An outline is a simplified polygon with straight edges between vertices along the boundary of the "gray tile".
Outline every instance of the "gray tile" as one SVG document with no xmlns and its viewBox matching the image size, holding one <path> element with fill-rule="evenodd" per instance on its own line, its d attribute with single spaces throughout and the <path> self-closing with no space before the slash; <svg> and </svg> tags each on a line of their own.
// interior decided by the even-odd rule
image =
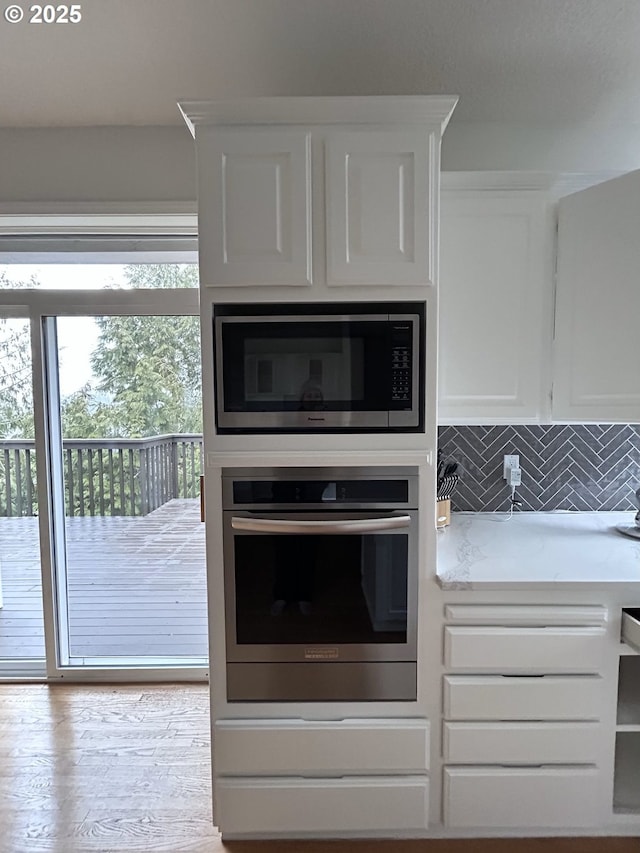
<svg viewBox="0 0 640 853">
<path fill-rule="evenodd" d="M 460 466 L 461 479 L 454 503 L 456 508 L 477 511 L 499 511 L 509 508 L 509 489 L 502 478 L 502 456 L 506 453 L 519 453 L 524 481 L 518 492 L 529 509 L 601 509 L 625 511 L 634 508 L 633 493 L 640 484 L 640 425 L 589 424 L 585 425 L 498 425 L 482 427 L 448 426 L 440 428 L 441 447 L 447 457 L 456 459 Z"/>
</svg>

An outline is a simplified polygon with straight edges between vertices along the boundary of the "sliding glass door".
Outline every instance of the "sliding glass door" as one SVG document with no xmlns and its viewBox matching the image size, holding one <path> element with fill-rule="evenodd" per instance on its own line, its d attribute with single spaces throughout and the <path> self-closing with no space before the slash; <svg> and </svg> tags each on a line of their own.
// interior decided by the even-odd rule
<svg viewBox="0 0 640 853">
<path fill-rule="evenodd" d="M 207 658 L 206 593 L 203 526 L 200 519 L 201 421 L 199 323 L 195 316 L 128 315 L 74 316 L 44 321 L 49 339 L 55 334 L 55 369 L 59 393 L 64 494 L 57 494 L 58 503 L 64 503 L 65 557 L 58 579 L 58 603 L 62 648 L 66 648 L 70 665 L 140 664 L 169 665 L 203 663 Z"/>
<path fill-rule="evenodd" d="M 47 675 L 51 678 L 130 678 L 133 669 L 137 678 L 205 678 L 208 659 L 204 527 L 200 515 L 202 462 L 201 377 L 197 268 L 190 264 L 136 264 L 0 267 L 0 676 Z"/>
<path fill-rule="evenodd" d="M 54 600 L 58 667 L 152 667 L 201 666 L 207 662 L 207 630 L 204 528 L 200 518 L 201 413 L 199 320 L 195 316 L 127 313 L 43 317 L 42 324 L 51 458 L 59 461 L 51 465 L 52 531 L 54 543 Z"/>
</svg>

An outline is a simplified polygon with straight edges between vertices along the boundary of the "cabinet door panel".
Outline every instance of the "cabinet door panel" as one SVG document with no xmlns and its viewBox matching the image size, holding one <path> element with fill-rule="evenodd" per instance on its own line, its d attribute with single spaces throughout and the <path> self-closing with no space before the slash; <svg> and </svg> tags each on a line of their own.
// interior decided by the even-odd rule
<svg viewBox="0 0 640 853">
<path fill-rule="evenodd" d="M 397 831 L 424 830 L 428 823 L 428 778 L 419 776 L 370 777 L 331 779 L 270 778 L 219 778 L 215 786 L 214 819 L 225 836 L 270 833 L 283 835 L 354 832 L 365 835 Z"/>
<path fill-rule="evenodd" d="M 208 129 L 198 137 L 199 181 L 200 276 L 203 285 L 249 285 L 272 284 L 307 285 L 311 283 L 310 200 L 310 135 L 302 131 L 230 130 Z"/>
<path fill-rule="evenodd" d="M 559 205 L 557 291 L 553 410 L 554 420 L 634 423 L 640 421 L 640 388 L 638 320 L 640 316 L 640 288 L 637 283 L 640 266 L 640 241 L 637 236 L 640 219 L 640 170 L 563 198 Z"/>
<path fill-rule="evenodd" d="M 582 767 L 488 768 L 450 767 L 444 769 L 444 809 L 445 825 L 449 827 L 526 828 L 562 827 L 567 828 L 598 825 L 600 817 L 601 805 L 599 801 L 599 775 L 596 767 Z"/>
<path fill-rule="evenodd" d="M 448 722 L 444 724 L 443 758 L 446 763 L 454 764 L 591 764 L 597 761 L 601 744 L 598 739 L 600 728 L 596 722 L 570 723 L 502 722 Z"/>
<path fill-rule="evenodd" d="M 603 681 L 600 677 L 580 676 L 505 677 L 501 676 L 449 676 L 444 677 L 444 715 L 450 720 L 598 720 L 602 714 Z"/>
<path fill-rule="evenodd" d="M 545 197 L 507 197 L 486 190 L 472 194 L 442 193 L 440 233 L 439 317 L 439 423 L 492 423 L 535 422 L 544 415 L 548 397 L 551 335 L 551 244 L 552 224 Z"/>
<path fill-rule="evenodd" d="M 216 723 L 214 736 L 216 745 L 215 767 L 218 775 L 232 774 L 249 776 L 268 775 L 297 775 L 302 776 L 327 775 L 393 774 L 397 773 L 424 774 L 429 767 L 429 727 L 426 720 L 373 720 L 359 719 L 332 721 L 289 720 L 221 720 Z"/>
<path fill-rule="evenodd" d="M 447 668 L 481 672 L 514 672 L 527 673 L 531 672 L 552 673 L 556 672 L 596 674 L 602 670 L 605 647 L 606 631 L 602 628 L 513 628 L 491 627 L 457 627 L 447 626 L 445 630 L 445 664 Z"/>
<path fill-rule="evenodd" d="M 450 604 L 445 606 L 445 619 L 449 622 L 472 625 L 529 626 L 547 626 L 556 625 L 561 627 L 574 626 L 584 627 L 605 625 L 607 618 L 607 610 L 604 606 L 594 605 L 577 606 L 573 605 L 480 605 Z"/>
<path fill-rule="evenodd" d="M 327 285 L 363 284 L 368 285 L 427 284 L 434 282 L 433 249 L 435 237 L 430 186 L 436 148 L 434 136 L 425 132 L 411 131 L 377 132 L 332 132 L 326 140 L 326 191 Z"/>
</svg>

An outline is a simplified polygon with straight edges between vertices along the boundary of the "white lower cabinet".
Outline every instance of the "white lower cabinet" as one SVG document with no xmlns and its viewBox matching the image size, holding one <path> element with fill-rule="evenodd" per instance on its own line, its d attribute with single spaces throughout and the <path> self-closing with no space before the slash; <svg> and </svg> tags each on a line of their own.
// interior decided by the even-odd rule
<svg viewBox="0 0 640 853">
<path fill-rule="evenodd" d="M 575 720 L 596 720 L 600 718 L 603 686 L 601 676 L 557 676 L 553 675 L 533 676 L 483 676 L 447 675 L 444 679 L 444 708 L 445 718 L 451 720 Z"/>
<path fill-rule="evenodd" d="M 446 767 L 444 771 L 444 822 L 447 827 L 466 828 L 578 828 L 597 825 L 600 817 L 599 791 L 600 787 L 599 774 L 595 766 L 541 767 Z"/>
<path fill-rule="evenodd" d="M 426 829 L 428 822 L 428 777 L 364 777 L 317 779 L 283 777 L 277 778 L 223 778 L 218 780 L 215 790 L 214 807 L 215 818 L 225 835 L 280 834 L 336 834 L 351 832 L 364 835 Z"/>
<path fill-rule="evenodd" d="M 602 753 L 603 691 L 607 634 L 604 626 L 606 611 L 597 614 L 570 607 L 547 608 L 537 616 L 535 607 L 503 607 L 503 624 L 486 625 L 489 611 L 498 623 L 502 608 L 476 607 L 477 624 L 473 625 L 474 608 L 469 606 L 458 611 L 451 607 L 446 616 L 455 623 L 457 614 L 465 624 L 445 626 L 444 663 L 447 669 L 470 674 L 447 673 L 443 680 L 443 820 L 446 828 L 480 830 L 578 828 L 599 825 L 603 814 L 602 781 L 599 765 Z"/>
<path fill-rule="evenodd" d="M 622 612 L 621 638 L 622 642 L 618 664 L 618 682 L 614 777 L 613 809 L 616 814 L 636 817 L 640 815 L 640 608 L 628 608 Z"/>
<path fill-rule="evenodd" d="M 429 766 L 429 728 L 424 720 L 354 719 L 335 721 L 291 720 L 221 720 L 216 723 L 214 738 L 215 742 L 216 772 L 220 775 L 284 775 L 401 774 L 424 774 Z"/>
<path fill-rule="evenodd" d="M 550 627 L 454 626 L 445 628 L 445 665 L 452 669 L 508 672 L 512 671 L 541 672 L 549 673 L 558 672 L 593 673 L 601 670 L 605 649 L 605 629 L 597 627 Z"/>
<path fill-rule="evenodd" d="M 445 762 L 461 764 L 551 764 L 596 763 L 598 754 L 598 723 L 510 723 L 509 722 L 482 723 L 446 722 L 444 726 L 443 755 Z"/>
<path fill-rule="evenodd" d="M 426 830 L 428 823 L 429 722 L 424 719 L 351 719 L 330 721 L 294 719 L 253 720 L 225 719 L 217 721 L 214 730 L 214 820 L 225 836 L 294 835 L 329 835 L 347 832 L 368 836 Z"/>
</svg>

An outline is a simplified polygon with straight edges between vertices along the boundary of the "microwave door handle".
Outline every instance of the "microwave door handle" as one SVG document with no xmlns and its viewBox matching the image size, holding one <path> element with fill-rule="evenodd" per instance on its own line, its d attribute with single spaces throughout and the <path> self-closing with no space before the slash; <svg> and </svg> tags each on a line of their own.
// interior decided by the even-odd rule
<svg viewBox="0 0 640 853">
<path fill-rule="evenodd" d="M 283 533 L 316 535 L 329 534 L 362 533 L 378 532 L 409 527 L 411 522 L 410 515 L 400 515 L 391 517 L 337 520 L 293 520 L 232 516 L 231 521 L 231 526 L 234 530 L 263 533 Z"/>
</svg>

